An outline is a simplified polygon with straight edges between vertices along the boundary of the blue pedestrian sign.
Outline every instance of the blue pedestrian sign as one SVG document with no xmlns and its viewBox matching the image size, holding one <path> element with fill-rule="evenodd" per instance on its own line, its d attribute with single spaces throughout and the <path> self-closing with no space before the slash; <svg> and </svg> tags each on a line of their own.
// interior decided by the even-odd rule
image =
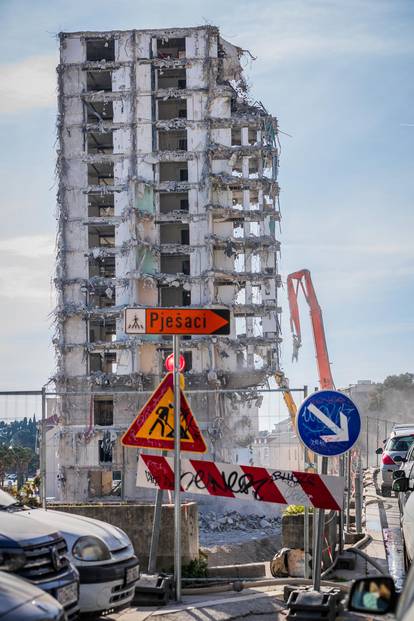
<svg viewBox="0 0 414 621">
<path fill-rule="evenodd" d="M 298 435 L 304 445 L 316 454 L 326 457 L 332 457 L 348 452 L 358 439 L 361 428 L 361 419 L 357 407 L 351 399 L 341 392 L 330 390 L 322 390 L 311 395 L 302 402 L 296 417 L 296 424 Z"/>
</svg>

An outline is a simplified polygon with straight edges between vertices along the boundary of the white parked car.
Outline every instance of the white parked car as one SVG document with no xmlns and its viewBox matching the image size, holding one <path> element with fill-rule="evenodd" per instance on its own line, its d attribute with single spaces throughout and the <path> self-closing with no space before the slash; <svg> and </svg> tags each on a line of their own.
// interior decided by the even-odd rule
<svg viewBox="0 0 414 621">
<path fill-rule="evenodd" d="M 6 494 L 13 503 L 8 510 L 12 512 L 19 511 L 19 516 L 26 517 L 28 521 L 34 520 L 59 531 L 67 542 L 68 556 L 79 572 L 80 582 L 80 591 L 79 604 L 81 613 L 98 613 L 110 610 L 119 610 L 129 604 L 134 596 L 135 586 L 140 574 L 139 563 L 129 538 L 121 529 L 99 520 L 53 510 L 31 509 L 23 505 L 16 504 L 15 499 Z M 29 522 L 27 528 L 30 533 Z"/>
</svg>

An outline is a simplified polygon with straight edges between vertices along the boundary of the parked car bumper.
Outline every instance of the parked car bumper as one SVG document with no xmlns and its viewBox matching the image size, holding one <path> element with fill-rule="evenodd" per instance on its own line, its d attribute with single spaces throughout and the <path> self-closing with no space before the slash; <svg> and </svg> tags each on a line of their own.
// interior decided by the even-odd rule
<svg viewBox="0 0 414 621">
<path fill-rule="evenodd" d="M 37 586 L 51 595 L 62 605 L 66 614 L 68 621 L 71 621 L 77 617 L 79 613 L 79 576 L 77 570 L 72 565 L 64 575 L 50 581 L 36 582 L 32 581 Z"/>
<path fill-rule="evenodd" d="M 80 597 L 79 602 L 81 612 L 97 612 L 120 608 L 129 604 L 134 595 L 135 585 L 139 577 L 139 564 L 138 560 L 135 556 L 127 560 L 111 564 L 90 566 L 81 565 L 77 567 L 80 575 Z"/>
</svg>

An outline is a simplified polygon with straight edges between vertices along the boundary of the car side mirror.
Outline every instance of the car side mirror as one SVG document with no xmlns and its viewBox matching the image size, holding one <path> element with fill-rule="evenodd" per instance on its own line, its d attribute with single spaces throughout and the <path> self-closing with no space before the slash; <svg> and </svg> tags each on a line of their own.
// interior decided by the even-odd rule
<svg viewBox="0 0 414 621">
<path fill-rule="evenodd" d="M 407 477 L 401 477 L 396 479 L 395 479 L 392 484 L 392 490 L 395 492 L 405 492 L 409 490 L 409 481 Z"/>
<path fill-rule="evenodd" d="M 398 478 L 403 478 L 405 477 L 405 473 L 404 470 L 397 470 L 393 472 L 393 480 L 400 479 Z"/>
<path fill-rule="evenodd" d="M 380 615 L 395 611 L 398 597 L 396 593 L 394 581 L 390 576 L 373 576 L 355 580 L 351 588 L 348 604 L 348 610 L 357 612 L 372 613 L 376 615 Z"/>
<path fill-rule="evenodd" d="M 383 453 L 383 449 L 384 448 L 380 447 L 376 449 L 376 454 L 379 455 Z"/>
</svg>

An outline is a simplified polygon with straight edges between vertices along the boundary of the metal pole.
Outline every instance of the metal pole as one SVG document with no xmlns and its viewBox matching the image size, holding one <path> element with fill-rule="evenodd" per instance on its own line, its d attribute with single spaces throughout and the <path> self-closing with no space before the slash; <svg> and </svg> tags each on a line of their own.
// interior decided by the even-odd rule
<svg viewBox="0 0 414 621">
<path fill-rule="evenodd" d="M 310 537 L 309 528 L 309 510 L 306 505 L 304 508 L 304 578 L 307 579 L 309 578 L 309 541 Z M 304 460 L 305 472 L 309 467 L 307 460 L 308 452 L 305 446 L 304 455 Z M 308 388 L 305 384 L 303 388 L 304 399 L 306 399 L 308 392 Z"/>
<path fill-rule="evenodd" d="M 367 415 L 366 420 L 366 467 L 368 470 L 369 466 L 369 418 Z"/>
<path fill-rule="evenodd" d="M 376 448 L 380 447 L 379 446 L 379 424 L 378 424 L 377 423 L 376 430 Z M 376 454 L 376 465 L 377 469 L 379 465 L 379 456 L 380 455 Z M 378 422 L 379 423 L 379 420 Z"/>
<path fill-rule="evenodd" d="M 343 498 L 342 503 L 341 509 L 339 515 L 339 549 L 338 553 L 343 555 L 344 547 L 344 520 L 345 502 L 345 498 Z M 344 478 L 345 472 L 345 455 L 339 456 L 339 475 Z"/>
<path fill-rule="evenodd" d="M 47 508 L 46 495 L 46 390 L 45 386 L 41 389 L 42 403 L 42 410 L 40 450 L 39 454 L 40 468 L 40 490 L 42 506 L 43 510 Z"/>
<path fill-rule="evenodd" d="M 355 479 L 355 525 L 356 533 L 362 533 L 362 478 L 361 457 L 359 454 L 357 466 L 357 471 Z"/>
<path fill-rule="evenodd" d="M 174 570 L 176 593 L 176 601 L 181 602 L 181 510 L 180 487 L 181 480 L 180 457 L 181 427 L 180 423 L 181 407 L 180 377 L 179 368 L 179 336 L 174 334 L 173 339 L 174 369 L 174 530 L 175 534 L 174 541 Z"/>
<path fill-rule="evenodd" d="M 316 591 L 320 591 L 321 576 L 322 554 L 324 535 L 324 531 L 325 513 L 323 509 L 319 509 L 316 536 L 316 543 L 314 560 L 313 567 L 313 589 Z M 328 460 L 326 457 L 322 457 L 321 475 L 327 474 L 328 468 Z"/>
<path fill-rule="evenodd" d="M 350 518 L 351 498 L 351 494 L 352 490 L 351 485 L 351 452 L 348 452 L 347 457 L 348 457 L 347 462 L 347 482 L 346 486 L 347 488 L 347 500 L 346 519 L 346 523 L 347 531 L 350 532 Z"/>
</svg>

